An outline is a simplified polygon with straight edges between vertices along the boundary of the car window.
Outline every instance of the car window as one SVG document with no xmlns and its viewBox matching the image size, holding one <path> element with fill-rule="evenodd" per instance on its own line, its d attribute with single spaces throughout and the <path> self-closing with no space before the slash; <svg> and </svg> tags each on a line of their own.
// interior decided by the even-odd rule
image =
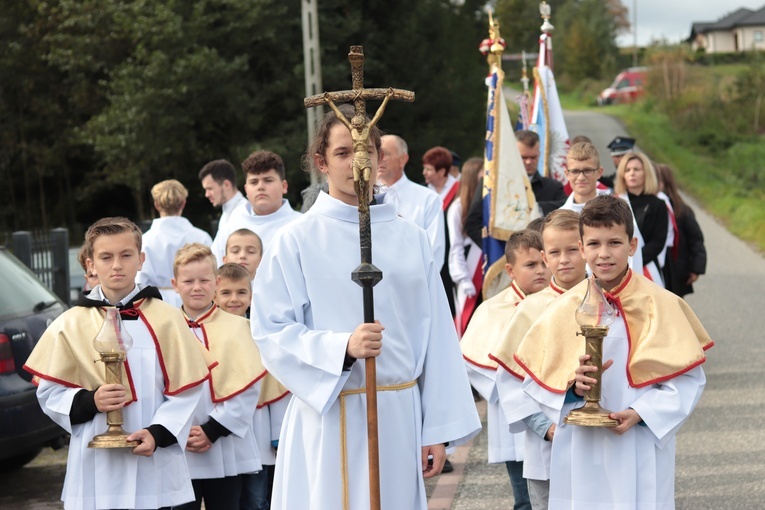
<svg viewBox="0 0 765 510">
<path fill-rule="evenodd" d="M 5 251 L 0 250 L 0 290 L 0 318 L 30 314 L 35 306 L 42 302 L 47 303 L 57 300 L 57 297 L 42 284 L 31 271 L 27 269 L 24 265 Z"/>
<path fill-rule="evenodd" d="M 617 89 L 626 88 L 630 86 L 630 84 L 629 79 L 623 79 L 618 83 L 616 87 Z"/>
</svg>

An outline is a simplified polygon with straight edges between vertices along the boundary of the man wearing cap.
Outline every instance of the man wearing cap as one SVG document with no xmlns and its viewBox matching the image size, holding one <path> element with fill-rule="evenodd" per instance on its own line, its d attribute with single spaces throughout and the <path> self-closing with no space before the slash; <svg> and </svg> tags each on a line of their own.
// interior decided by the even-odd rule
<svg viewBox="0 0 765 510">
<path fill-rule="evenodd" d="M 385 185 L 389 194 L 394 195 L 398 203 L 397 212 L 404 218 L 413 222 L 426 231 L 432 248 L 435 261 L 443 263 L 446 255 L 445 224 L 444 216 L 442 212 L 442 201 L 437 193 L 424 186 L 415 183 L 408 179 L 404 171 L 405 166 L 409 159 L 407 143 L 398 135 L 386 135 L 382 137 L 381 155 L 377 177 L 379 182 Z"/>
<path fill-rule="evenodd" d="M 461 157 L 454 150 L 450 150 L 452 157 L 452 165 L 450 169 L 449 174 L 453 176 L 455 179 L 460 180 L 461 176 L 461 168 L 463 161 Z"/>
<path fill-rule="evenodd" d="M 607 145 L 615 167 L 618 168 L 620 161 L 625 154 L 632 151 L 635 145 L 636 139 L 624 136 L 617 136 Z M 608 176 L 602 176 L 599 180 L 600 182 L 613 189 L 614 187 L 614 180 L 615 174 Z"/>
</svg>

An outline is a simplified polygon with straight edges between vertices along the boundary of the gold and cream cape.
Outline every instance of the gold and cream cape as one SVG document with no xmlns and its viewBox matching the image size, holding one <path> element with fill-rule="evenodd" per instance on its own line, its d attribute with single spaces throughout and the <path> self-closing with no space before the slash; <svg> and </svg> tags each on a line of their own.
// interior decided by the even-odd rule
<svg viewBox="0 0 765 510">
<path fill-rule="evenodd" d="M 252 337 L 248 319 L 225 312 L 214 304 L 209 310 L 193 321 L 187 318 L 190 329 L 199 328 L 201 332 L 200 338 L 204 346 L 218 364 L 211 369 L 210 391 L 212 401 L 216 403 L 227 400 L 241 393 L 263 378 L 267 373 L 262 363 L 260 352 Z"/>
<path fill-rule="evenodd" d="M 524 292 L 512 282 L 509 287 L 490 299 L 484 302 L 478 307 L 469 323 L 468 327 L 460 341 L 460 346 L 464 359 L 476 366 L 496 371 L 498 364 L 489 355 L 502 330 L 514 313 L 517 306 L 526 296 Z"/>
<path fill-rule="evenodd" d="M 289 395 L 290 391 L 283 385 L 270 373 L 266 373 L 261 386 L 260 394 L 257 406 L 258 409 L 272 404 Z"/>
<path fill-rule="evenodd" d="M 629 351 L 626 373 L 630 386 L 638 388 L 662 382 L 682 374 L 706 361 L 705 353 L 714 343 L 688 304 L 681 299 L 629 269 L 622 282 L 606 295 L 625 322 Z M 579 363 L 578 358 L 585 353 L 585 339 L 575 334 L 580 328 L 575 319 L 575 311 L 584 297 L 588 284 L 587 279 L 558 298 L 532 326 L 518 348 L 514 358 L 518 365 L 541 386 L 555 393 L 564 393 L 573 383 L 575 370 Z"/>
<path fill-rule="evenodd" d="M 492 360 L 519 379 L 523 380 L 525 376 L 524 370 L 518 365 L 513 356 L 524 337 L 532 325 L 544 312 L 554 300 L 564 293 L 565 289 L 560 287 L 551 280 L 550 285 L 541 291 L 529 296 L 520 303 L 510 321 L 506 324 L 494 345 L 489 356 Z"/>
<path fill-rule="evenodd" d="M 100 361 L 100 356 L 93 346 L 93 340 L 102 326 L 105 318 L 105 309 L 101 307 L 90 307 L 76 306 L 63 313 L 45 331 L 23 367 L 37 378 L 45 379 L 72 388 L 83 388 L 91 391 L 106 383 L 104 366 Z M 200 384 L 210 376 L 210 370 L 215 364 L 191 332 L 179 311 L 158 299 L 146 298 L 135 302 L 133 309 L 122 312 L 135 315 L 145 326 L 154 343 L 164 380 L 164 395 L 172 396 Z M 122 383 L 127 392 L 126 405 L 137 401 L 129 364 L 126 360 L 122 374 Z"/>
</svg>

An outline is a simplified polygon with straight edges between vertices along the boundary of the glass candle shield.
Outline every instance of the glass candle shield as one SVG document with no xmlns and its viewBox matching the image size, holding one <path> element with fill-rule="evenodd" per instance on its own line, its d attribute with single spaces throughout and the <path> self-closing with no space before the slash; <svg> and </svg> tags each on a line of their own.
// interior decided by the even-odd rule
<svg viewBox="0 0 765 510">
<path fill-rule="evenodd" d="M 123 323 L 118 309 L 114 307 L 107 307 L 103 324 L 93 341 L 94 348 L 100 355 L 100 361 L 104 363 L 105 369 L 105 384 L 122 384 L 122 367 L 127 355 L 133 344 L 132 338 L 126 330 Z M 106 421 L 108 428 L 105 433 L 96 435 L 88 444 L 88 448 L 134 448 L 140 442 L 126 440 L 129 434 L 122 428 L 123 422 L 122 408 L 106 411 Z"/>
</svg>

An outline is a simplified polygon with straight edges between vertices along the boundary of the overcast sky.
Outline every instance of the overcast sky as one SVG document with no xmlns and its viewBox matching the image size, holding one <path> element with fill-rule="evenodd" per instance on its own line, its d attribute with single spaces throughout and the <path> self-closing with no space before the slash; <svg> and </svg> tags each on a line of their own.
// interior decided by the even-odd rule
<svg viewBox="0 0 765 510">
<path fill-rule="evenodd" d="M 692 22 L 711 22 L 716 21 L 727 14 L 743 7 L 756 11 L 765 6 L 765 0 L 620 0 L 629 9 L 629 23 L 633 23 L 633 7 L 637 2 L 637 30 L 638 46 L 644 46 L 653 40 L 665 38 L 670 42 L 676 42 L 687 39 L 690 34 Z M 617 41 L 620 46 L 632 46 L 634 38 L 633 32 L 620 36 Z"/>
</svg>

